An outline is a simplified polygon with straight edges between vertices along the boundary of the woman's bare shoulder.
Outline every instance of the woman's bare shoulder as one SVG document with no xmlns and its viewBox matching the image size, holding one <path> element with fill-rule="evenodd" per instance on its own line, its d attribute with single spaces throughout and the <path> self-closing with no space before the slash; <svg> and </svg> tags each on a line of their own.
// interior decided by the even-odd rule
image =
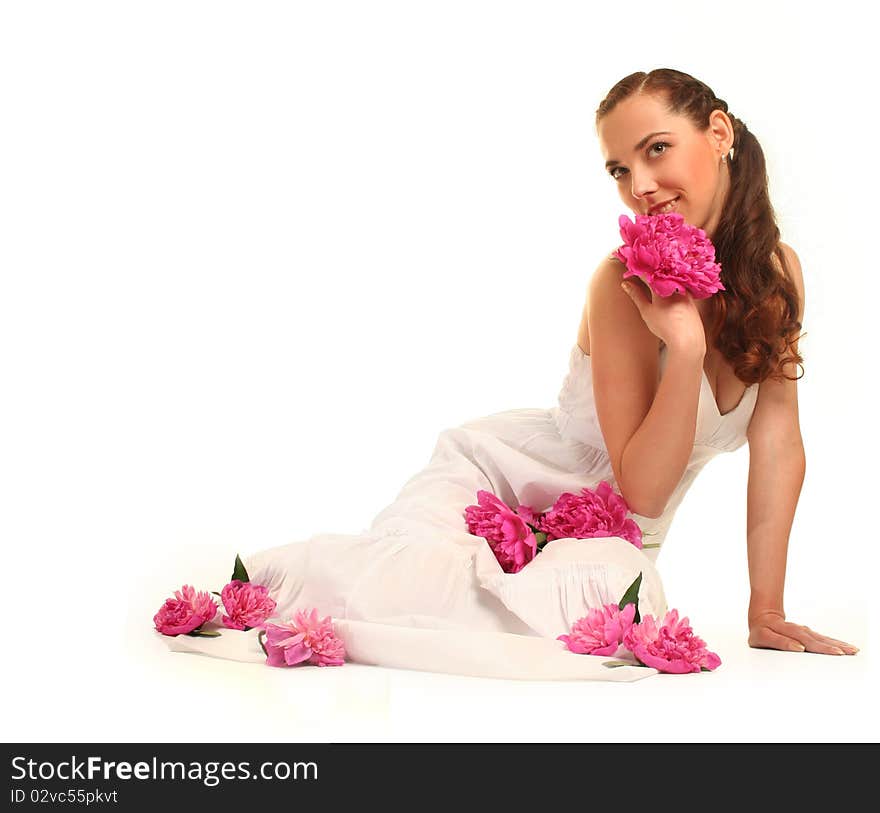
<svg viewBox="0 0 880 813">
<path fill-rule="evenodd" d="M 592 273 L 588 282 L 578 333 L 577 341 L 582 351 L 587 355 L 591 353 L 589 321 L 591 292 L 595 292 L 598 287 L 604 288 L 619 285 L 625 266 L 615 255 L 613 251 L 603 256 Z"/>
<path fill-rule="evenodd" d="M 623 274 L 626 270 L 626 266 L 611 252 L 603 256 L 591 274 L 587 286 L 585 308 L 588 304 L 592 293 L 598 288 L 607 289 L 619 285 L 623 278 Z"/>
<path fill-rule="evenodd" d="M 612 262 L 621 268 L 625 268 L 624 264 L 619 258 L 616 253 L 619 247 L 615 247 L 613 250 L 606 255 L 606 259 Z"/>
<path fill-rule="evenodd" d="M 602 256 L 594 271 L 594 275 L 598 273 L 614 273 L 621 274 L 626 268 L 625 264 L 615 255 L 616 249 Z"/>
</svg>

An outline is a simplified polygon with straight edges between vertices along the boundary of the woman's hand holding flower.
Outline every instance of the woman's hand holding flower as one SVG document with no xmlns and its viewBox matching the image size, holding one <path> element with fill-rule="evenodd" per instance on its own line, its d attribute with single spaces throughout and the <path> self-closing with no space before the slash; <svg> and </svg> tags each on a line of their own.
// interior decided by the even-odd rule
<svg viewBox="0 0 880 813">
<path fill-rule="evenodd" d="M 695 356 L 704 356 L 706 352 L 705 328 L 693 296 L 687 291 L 679 294 L 675 293 L 665 297 L 661 296 L 639 281 L 630 279 L 623 282 L 622 286 L 632 299 L 648 329 L 673 351 L 682 351 Z"/>
<path fill-rule="evenodd" d="M 705 330 L 694 300 L 707 298 L 719 291 L 726 290 L 720 279 L 721 267 L 715 260 L 715 247 L 704 231 L 687 223 L 681 214 L 672 212 L 658 215 L 636 215 L 634 223 L 625 214 L 619 217 L 618 223 L 624 243 L 614 254 L 626 267 L 622 286 L 632 299 L 649 330 L 675 352 L 680 350 L 706 354 Z"/>
</svg>

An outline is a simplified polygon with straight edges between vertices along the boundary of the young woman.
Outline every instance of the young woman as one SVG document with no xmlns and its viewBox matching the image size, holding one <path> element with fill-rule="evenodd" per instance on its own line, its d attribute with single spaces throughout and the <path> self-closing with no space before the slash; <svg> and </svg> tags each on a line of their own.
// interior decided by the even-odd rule
<svg viewBox="0 0 880 813">
<path fill-rule="evenodd" d="M 597 128 L 607 167 L 625 205 L 637 215 L 673 209 L 713 240 L 726 289 L 707 299 L 694 300 L 687 294 L 661 298 L 637 280 L 621 284 L 622 264 L 611 258 L 601 265 L 591 283 L 591 302 L 580 328 L 579 345 L 592 360 L 596 409 L 618 485 L 631 507 L 650 515 L 663 511 L 686 469 L 694 446 L 700 400 L 711 395 L 719 422 L 730 418 L 745 430 L 750 456 L 748 491 L 748 557 L 751 597 L 748 613 L 750 646 L 831 654 L 854 654 L 857 648 L 785 620 L 783 594 L 788 538 L 804 475 L 805 457 L 798 417 L 796 364 L 802 363 L 796 344 L 804 310 L 804 283 L 796 251 L 781 242 L 769 196 L 763 151 L 754 135 L 705 84 L 682 72 L 663 69 L 627 76 L 612 89 L 597 111 Z M 658 388 L 658 341 L 666 355 L 665 373 Z"/>
<path fill-rule="evenodd" d="M 641 572 L 640 612 L 662 617 L 668 608 L 655 561 L 676 509 L 698 473 L 713 456 L 749 444 L 748 549 L 751 600 L 747 615 L 749 646 L 830 654 L 855 654 L 856 647 L 787 620 L 782 603 L 788 538 L 806 467 L 797 407 L 797 340 L 804 309 L 804 288 L 797 254 L 781 241 L 768 195 L 764 158 L 758 141 L 705 84 L 682 72 L 663 69 L 630 75 L 615 85 L 598 108 L 596 122 L 603 158 L 625 206 L 634 214 L 653 214 L 670 206 L 713 239 L 725 290 L 700 301 L 686 294 L 661 298 L 634 277 L 622 286 L 624 266 L 611 255 L 602 260 L 592 277 L 578 337 L 556 406 L 551 409 L 515 409 L 476 419 L 441 432 L 430 460 L 360 535 L 323 534 L 243 557 L 252 581 L 266 585 L 278 603 L 276 615 L 288 619 L 296 609 L 316 607 L 320 614 L 358 622 L 357 660 L 385 665 L 511 677 L 569 676 L 561 665 L 535 672 L 536 648 L 511 649 L 512 642 L 542 639 L 560 649 L 556 638 L 593 607 L 617 601 Z M 523 503 L 543 512 L 563 493 L 595 488 L 604 480 L 624 497 L 649 546 L 639 549 L 622 537 L 553 540 L 519 573 L 504 573 L 485 539 L 468 532 L 463 512 L 484 488 L 513 508 Z"/>
</svg>

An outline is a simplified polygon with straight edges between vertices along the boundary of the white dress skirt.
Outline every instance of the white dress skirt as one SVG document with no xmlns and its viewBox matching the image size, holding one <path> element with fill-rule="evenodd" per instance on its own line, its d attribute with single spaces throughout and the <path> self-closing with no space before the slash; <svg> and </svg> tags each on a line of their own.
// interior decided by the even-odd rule
<svg viewBox="0 0 880 813">
<path fill-rule="evenodd" d="M 621 537 L 553 540 L 517 574 L 504 573 L 485 539 L 468 533 L 463 509 L 477 503 L 477 490 L 489 490 L 514 510 L 521 502 L 540 512 L 549 508 L 564 491 L 576 494 L 605 480 L 619 493 L 596 415 L 589 358 L 577 344 L 571 350 L 568 370 L 555 407 L 514 409 L 478 418 L 441 432 L 428 464 L 406 482 L 394 501 L 382 510 L 361 534 L 318 533 L 310 538 L 241 556 L 252 582 L 267 586 L 278 607 L 271 621 L 288 620 L 296 610 L 316 607 L 320 616 L 332 616 L 337 634 L 345 641 L 347 661 L 381 666 L 514 679 L 588 679 L 630 681 L 656 674 L 656 670 L 634 665 L 615 666 L 612 658 L 571 653 L 558 638 L 591 608 L 618 602 L 629 585 L 642 573 L 639 613 L 662 617 L 668 609 L 656 560 L 676 509 L 699 471 L 716 454 L 737 449 L 746 442 L 746 431 L 757 398 L 758 384 L 749 387 L 737 407 L 723 415 L 719 412 L 708 379 L 703 375 L 693 453 L 664 513 L 658 519 L 632 514 L 644 534 L 642 551 Z M 224 630 L 221 638 L 162 637 L 172 649 L 248 661 L 266 661 L 254 629 L 242 634 Z M 660 375 L 665 367 L 665 347 L 660 347 Z"/>
</svg>

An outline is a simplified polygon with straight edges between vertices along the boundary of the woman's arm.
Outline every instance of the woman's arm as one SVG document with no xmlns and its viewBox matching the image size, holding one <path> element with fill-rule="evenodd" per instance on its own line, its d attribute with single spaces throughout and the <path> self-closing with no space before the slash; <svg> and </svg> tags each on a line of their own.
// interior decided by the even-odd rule
<svg viewBox="0 0 880 813">
<path fill-rule="evenodd" d="M 772 387 L 766 388 L 766 382 L 759 387 L 759 397 L 751 423 L 759 425 L 749 434 L 749 451 L 750 455 L 747 498 L 747 553 L 751 592 L 748 616 L 750 626 L 754 618 L 768 612 L 775 613 L 784 619 L 783 594 L 789 537 L 805 473 L 806 459 L 797 417 L 797 404 L 774 402 Z M 780 387 L 796 386 L 792 381 Z"/>
<path fill-rule="evenodd" d="M 589 324 L 593 386 L 598 420 L 607 446 L 616 484 L 632 512 L 652 518 L 660 516 L 681 478 L 693 448 L 705 349 L 705 335 L 699 313 L 690 296 L 656 297 L 641 280 L 629 279 L 633 294 L 624 293 L 620 285 L 625 268 L 618 260 L 607 258 L 599 267 L 591 279 L 589 300 Z M 668 349 L 665 372 L 659 382 L 659 342 L 662 338 Z"/>
<path fill-rule="evenodd" d="M 620 462 L 621 478 L 625 478 L 627 493 L 639 495 L 640 514 L 657 519 L 665 510 L 669 499 L 681 480 L 693 451 L 703 367 L 703 356 L 685 349 L 671 348 L 668 353 L 666 367 L 649 410 L 624 448 Z"/>
<path fill-rule="evenodd" d="M 854 654 L 858 648 L 784 620 L 783 592 L 789 537 L 805 474 L 806 458 L 799 424 L 797 381 L 768 379 L 760 385 L 757 403 L 747 431 L 750 457 L 747 498 L 748 502 L 747 537 L 748 566 L 751 591 L 748 618 L 750 646 L 795 651 L 808 651 L 829 654 Z M 800 299 L 799 321 L 803 322 L 805 296 L 801 267 L 796 253 L 788 246 L 781 244 Z M 787 364 L 785 374 L 794 377 L 797 373 L 797 365 Z"/>
</svg>

